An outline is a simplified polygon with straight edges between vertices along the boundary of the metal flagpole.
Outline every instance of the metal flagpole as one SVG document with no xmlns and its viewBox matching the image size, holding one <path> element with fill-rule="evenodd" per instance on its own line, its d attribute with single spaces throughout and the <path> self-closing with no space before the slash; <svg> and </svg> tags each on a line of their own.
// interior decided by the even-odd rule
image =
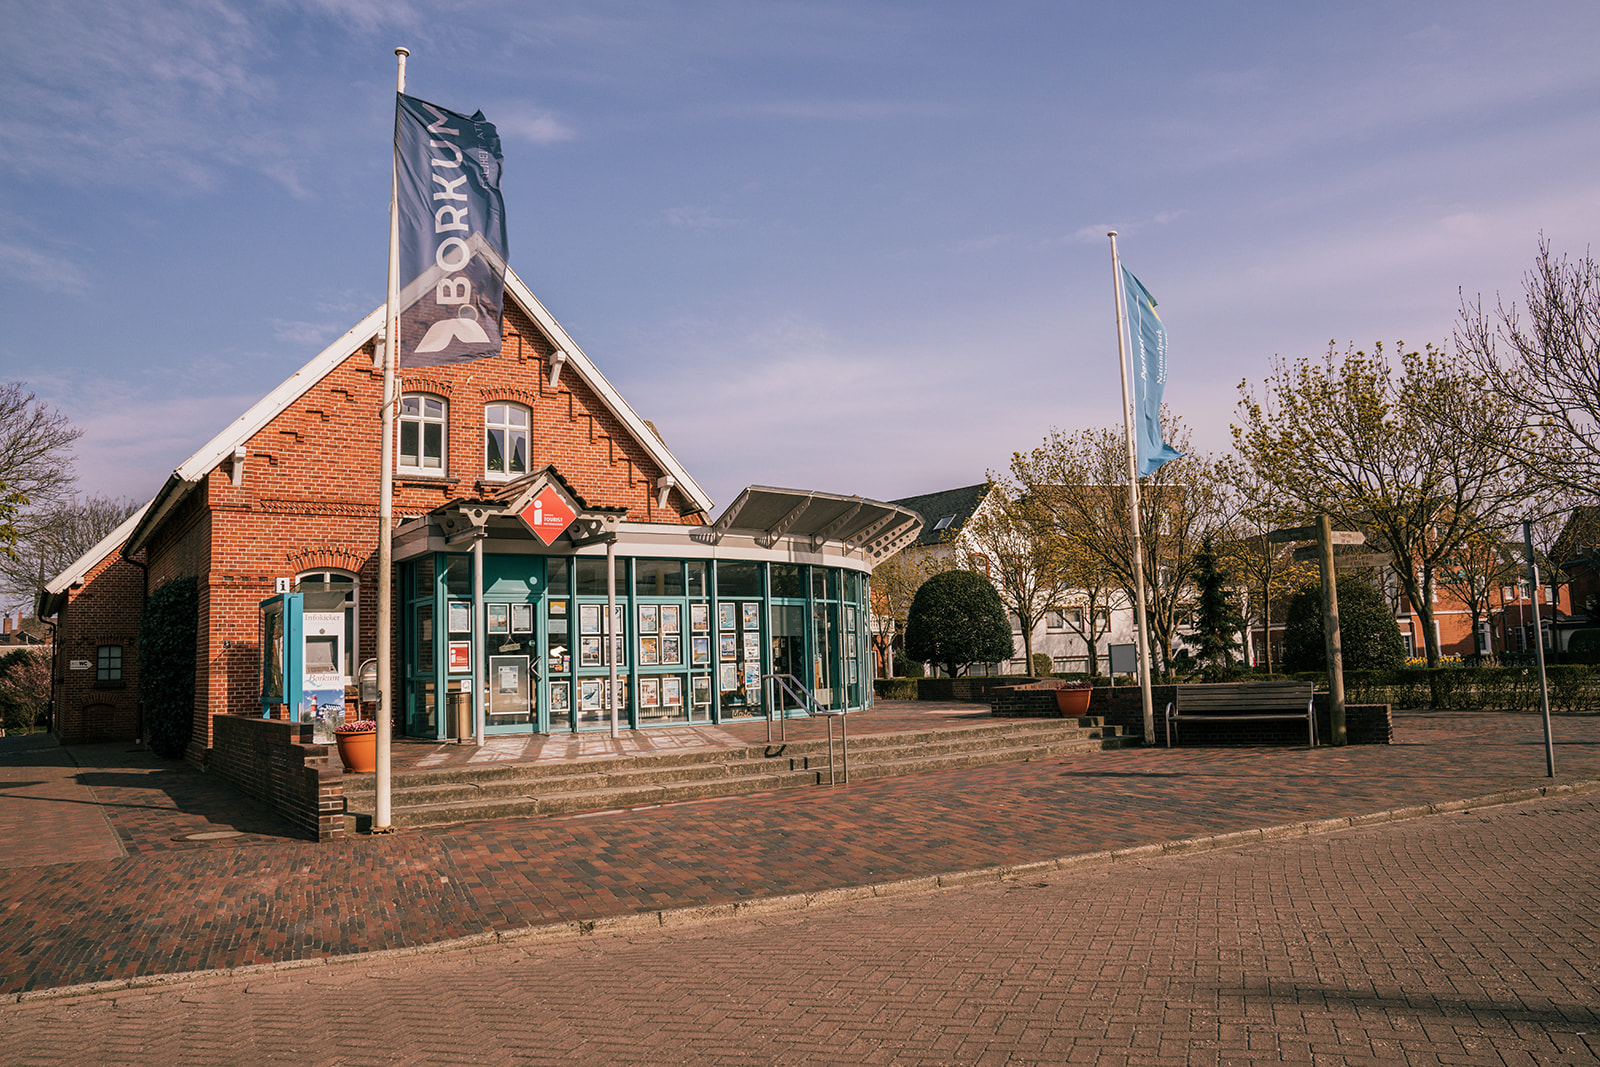
<svg viewBox="0 0 1600 1067">
<path fill-rule="evenodd" d="M 376 645 L 379 697 L 375 759 L 376 789 L 373 833 L 391 832 L 391 735 L 393 716 L 393 664 L 392 539 L 395 376 L 399 338 L 398 305 L 398 245 L 397 164 L 392 160 L 389 248 L 383 353 L 383 382 L 380 415 L 380 487 L 377 578 L 378 602 Z M 408 49 L 397 46 L 397 93 L 404 93 Z"/>
<path fill-rule="evenodd" d="M 1109 231 L 1113 264 L 1119 360 L 1127 444 L 1132 549 L 1136 599 L 1137 638 L 1140 667 L 1140 681 L 1145 745 L 1156 744 L 1150 676 L 1151 663 L 1147 625 L 1146 598 L 1133 406 L 1129 385 L 1127 344 L 1125 334 L 1126 317 L 1122 276 L 1116 242 L 1117 231 Z"/>
</svg>

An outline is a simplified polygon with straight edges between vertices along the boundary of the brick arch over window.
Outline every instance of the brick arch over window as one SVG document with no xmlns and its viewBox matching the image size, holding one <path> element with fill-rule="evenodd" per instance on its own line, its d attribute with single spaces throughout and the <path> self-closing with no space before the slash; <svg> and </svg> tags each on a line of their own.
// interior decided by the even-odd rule
<svg viewBox="0 0 1600 1067">
<path fill-rule="evenodd" d="M 530 408 L 535 407 L 540 398 L 538 392 L 531 390 L 501 386 L 484 388 L 481 394 L 484 403 L 506 402 L 517 403 Z"/>
<path fill-rule="evenodd" d="M 359 575 L 367 562 L 371 553 L 346 546 L 331 545 L 305 548 L 286 555 L 286 561 L 295 573 L 317 570 L 340 570 Z"/>
<path fill-rule="evenodd" d="M 448 381 L 441 381 L 413 374 L 404 374 L 402 378 L 402 386 L 400 392 L 407 393 L 429 393 L 449 400 L 452 395 L 452 383 Z"/>
</svg>

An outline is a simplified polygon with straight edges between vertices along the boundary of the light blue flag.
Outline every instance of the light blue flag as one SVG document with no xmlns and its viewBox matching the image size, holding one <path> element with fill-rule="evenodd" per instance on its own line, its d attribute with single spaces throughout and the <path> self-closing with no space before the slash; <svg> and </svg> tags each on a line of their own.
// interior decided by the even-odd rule
<svg viewBox="0 0 1600 1067">
<path fill-rule="evenodd" d="M 1167 342 L 1164 326 L 1155 310 L 1156 301 L 1136 277 L 1123 266 L 1122 272 L 1133 355 L 1135 430 L 1138 472 L 1141 477 L 1152 474 L 1165 463 L 1183 454 L 1164 442 L 1161 435 L 1160 410 L 1167 374 Z"/>
</svg>

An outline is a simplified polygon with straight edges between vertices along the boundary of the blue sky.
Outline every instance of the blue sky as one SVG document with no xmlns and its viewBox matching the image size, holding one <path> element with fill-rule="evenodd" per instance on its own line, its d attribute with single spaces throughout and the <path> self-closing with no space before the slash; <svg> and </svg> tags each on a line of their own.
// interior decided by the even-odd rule
<svg viewBox="0 0 1600 1067">
<path fill-rule="evenodd" d="M 1107 228 L 1117 228 L 1122 256 L 1160 301 L 1172 352 L 1167 398 L 1206 449 L 1226 449 L 1239 379 L 1264 379 L 1274 356 L 1319 356 L 1330 342 L 1448 342 L 1459 292 L 1516 295 L 1542 230 L 1558 251 L 1582 253 L 1600 224 L 1599 4 L 1587 3 L 1086 4 L 1064 3 L 423 3 L 388 0 L 2 3 L 7 30 L 0 42 L 0 311 L 0 377 L 23 379 L 85 429 L 77 461 L 82 490 L 147 499 L 176 464 L 383 299 L 395 45 L 410 48 L 408 92 L 459 111 L 483 110 L 502 132 L 511 264 L 722 507 L 751 482 L 891 498 L 976 482 L 1051 430 L 1115 424 L 1119 402 Z"/>
</svg>

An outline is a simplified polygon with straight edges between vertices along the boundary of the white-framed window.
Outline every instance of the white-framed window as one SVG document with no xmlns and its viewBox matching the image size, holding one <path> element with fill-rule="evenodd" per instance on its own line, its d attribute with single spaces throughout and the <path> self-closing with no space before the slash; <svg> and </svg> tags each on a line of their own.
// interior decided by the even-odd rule
<svg viewBox="0 0 1600 1067">
<path fill-rule="evenodd" d="M 1056 610 L 1046 611 L 1045 619 L 1047 631 L 1052 632 L 1064 631 L 1067 627 L 1067 623 L 1063 612 Z"/>
<path fill-rule="evenodd" d="M 485 406 L 485 464 L 488 477 L 514 478 L 528 472 L 530 414 L 528 409 L 520 405 L 505 403 L 496 403 Z"/>
<path fill-rule="evenodd" d="M 303 594 L 303 607 L 305 612 L 328 612 L 343 611 L 345 618 L 343 652 L 343 662 L 337 665 L 348 680 L 356 675 L 359 622 L 359 581 L 356 576 L 341 570 L 321 569 L 302 573 L 297 576 L 294 591 Z"/>
<path fill-rule="evenodd" d="M 443 475 L 446 471 L 447 414 L 447 403 L 442 399 L 425 393 L 404 394 L 399 403 L 397 469 L 417 473 Z"/>
</svg>

